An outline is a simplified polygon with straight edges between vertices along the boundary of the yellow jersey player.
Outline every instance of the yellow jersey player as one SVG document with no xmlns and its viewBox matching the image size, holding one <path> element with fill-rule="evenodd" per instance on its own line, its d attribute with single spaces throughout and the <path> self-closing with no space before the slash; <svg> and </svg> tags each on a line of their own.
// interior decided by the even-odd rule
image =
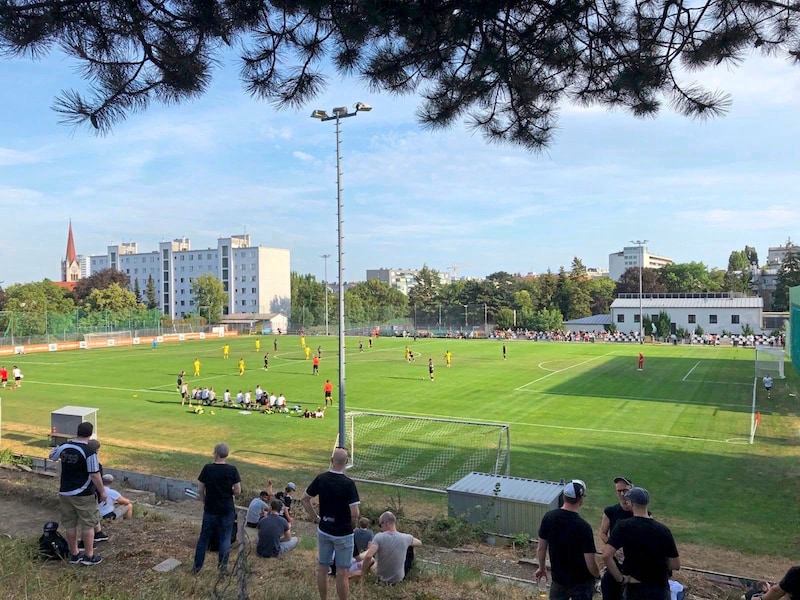
<svg viewBox="0 0 800 600">
<path fill-rule="evenodd" d="M 224 359 L 228 359 L 229 357 L 229 352 L 230 348 L 229 344 L 225 343 L 223 347 L 223 357 Z"/>
<path fill-rule="evenodd" d="M 449 368 L 451 367 L 451 362 L 452 354 L 449 350 L 445 353 L 444 357 L 446 362 L 446 367 Z"/>
<path fill-rule="evenodd" d="M 200 374 L 201 362 L 200 363 L 199 358 L 195 358 L 194 363 L 193 361 L 194 372 L 194 376 L 199 378 Z"/>
<path fill-rule="evenodd" d="M 238 364 L 239 376 L 243 376 L 243 375 L 245 371 L 245 362 L 243 358 L 239 358 Z"/>
<path fill-rule="evenodd" d="M 305 346 L 304 348 L 305 360 L 309 360 L 310 356 L 311 350 L 310 346 Z"/>
<path fill-rule="evenodd" d="M 256 352 L 260 352 L 260 346 L 261 348 L 260 339 L 257 338 L 255 341 L 255 350 Z"/>
</svg>

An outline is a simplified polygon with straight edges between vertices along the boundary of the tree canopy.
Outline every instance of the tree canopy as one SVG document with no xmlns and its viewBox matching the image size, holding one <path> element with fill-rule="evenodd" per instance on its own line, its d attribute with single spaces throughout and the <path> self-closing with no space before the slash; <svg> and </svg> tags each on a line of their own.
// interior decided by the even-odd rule
<svg viewBox="0 0 800 600">
<path fill-rule="evenodd" d="M 54 105 L 68 124 L 89 124 L 104 133 L 116 122 L 156 101 L 173 104 L 204 94 L 225 48 L 241 48 L 240 70 L 246 91 L 281 107 L 301 107 L 323 92 L 328 82 L 326 67 L 332 66 L 338 76 L 362 78 L 374 91 L 419 95 L 418 119 L 425 127 L 442 129 L 462 119 L 491 141 L 511 142 L 536 151 L 552 143 L 559 107 L 568 102 L 626 109 L 640 118 L 658 113 L 665 99 L 684 115 L 702 117 L 723 113 L 731 102 L 727 95 L 687 82 L 682 73 L 724 63 L 735 65 L 753 50 L 800 61 L 799 4 L 777 0 L 701 0 L 689 3 L 678 0 L 478 0 L 411 2 L 404 0 L 296 0 L 289 2 L 254 0 L 3 0 L 0 4 L 0 51 L 37 58 L 57 45 L 78 62 L 92 90 L 90 97 L 74 91 L 63 92 Z"/>
</svg>

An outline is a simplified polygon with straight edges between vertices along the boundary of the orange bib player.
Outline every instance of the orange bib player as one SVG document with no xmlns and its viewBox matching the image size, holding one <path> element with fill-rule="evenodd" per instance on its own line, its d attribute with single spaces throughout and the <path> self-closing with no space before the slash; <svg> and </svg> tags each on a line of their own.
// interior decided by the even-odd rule
<svg viewBox="0 0 800 600">
<path fill-rule="evenodd" d="M 332 396 L 333 384 L 328 379 L 324 385 L 324 390 L 325 405 L 326 407 L 330 401 L 331 406 L 333 405 Z"/>
<path fill-rule="evenodd" d="M 313 375 L 317 375 L 319 371 L 319 368 L 320 360 L 318 356 L 313 357 L 312 366 L 312 373 Z"/>
<path fill-rule="evenodd" d="M 639 353 L 638 358 L 638 369 L 639 371 L 643 371 L 644 365 L 644 357 L 642 353 Z"/>
</svg>

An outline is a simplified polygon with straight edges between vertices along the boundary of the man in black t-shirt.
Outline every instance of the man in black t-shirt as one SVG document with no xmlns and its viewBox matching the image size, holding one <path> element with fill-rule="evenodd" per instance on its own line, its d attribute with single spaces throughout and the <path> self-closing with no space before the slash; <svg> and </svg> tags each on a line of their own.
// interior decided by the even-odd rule
<svg viewBox="0 0 800 600">
<path fill-rule="evenodd" d="M 327 600 L 327 579 L 328 569 L 335 563 L 337 568 L 336 575 L 336 587 L 339 600 L 346 600 L 349 594 L 349 581 L 348 574 L 353 554 L 354 536 L 354 523 L 360 516 L 359 506 L 360 501 L 355 483 L 344 474 L 348 459 L 347 451 L 343 448 L 336 448 L 331 458 L 331 469 L 317 476 L 305 492 L 301 501 L 308 515 L 313 516 L 318 524 L 318 563 L 317 582 L 321 600 Z M 319 514 L 313 507 L 311 498 L 319 496 Z"/>
<path fill-rule="evenodd" d="M 298 542 L 298 538 L 291 535 L 289 522 L 278 513 L 283 507 L 282 501 L 274 497 L 270 502 L 270 512 L 258 521 L 257 555 L 263 558 L 273 558 L 284 554 L 295 548 Z"/>
<path fill-rule="evenodd" d="M 632 487 L 625 496 L 631 504 L 634 516 L 616 524 L 603 551 L 602 555 L 608 570 L 616 581 L 625 587 L 624 596 L 626 600 L 670 600 L 669 577 L 670 571 L 680 570 L 680 560 L 673 536 L 668 528 L 654 519 L 648 514 L 649 494 L 644 488 Z M 621 571 L 612 558 L 620 547 L 625 551 L 625 560 Z"/>
<path fill-rule="evenodd" d="M 768 591 L 761 597 L 761 600 L 777 600 L 787 595 L 794 600 L 800 600 L 800 566 L 795 566 L 790 568 L 779 583 L 772 585 Z"/>
<path fill-rule="evenodd" d="M 619 476 L 614 478 L 615 491 L 619 500 L 616 504 L 605 508 L 599 532 L 599 537 L 604 543 L 608 542 L 609 536 L 615 525 L 620 521 L 633 517 L 632 506 L 625 497 L 626 492 L 633 487 L 632 481 L 625 477 Z M 606 569 L 601 579 L 602 600 L 621 600 L 623 593 L 623 586 L 616 581 Z M 621 568 L 622 560 L 619 554 L 612 559 L 617 562 L 617 566 Z"/>
<path fill-rule="evenodd" d="M 214 449 L 214 462 L 205 465 L 198 478 L 200 482 L 198 498 L 205 503 L 200 535 L 196 547 L 193 572 L 198 573 L 203 565 L 207 549 L 212 536 L 216 534 L 219 544 L 218 556 L 219 554 L 218 568 L 224 572 L 227 568 L 232 533 L 235 517 L 234 496 L 241 493 L 241 479 L 235 466 L 225 464 L 229 453 L 228 445 L 219 442 Z"/>
<path fill-rule="evenodd" d="M 49 459 L 61 461 L 61 473 L 59 493 L 60 517 L 66 531 L 66 537 L 70 550 L 70 563 L 91 566 L 98 564 L 103 560 L 93 552 L 95 528 L 101 521 L 97 501 L 105 502 L 106 496 L 105 488 L 102 481 L 99 461 L 96 450 L 88 445 L 89 440 L 93 433 L 93 423 L 83 422 L 78 425 L 76 438 L 57 447 L 50 453 Z M 78 548 L 78 525 L 81 529 L 81 537 L 85 549 L 82 555 Z"/>
<path fill-rule="evenodd" d="M 540 523 L 537 554 L 538 566 L 535 575 L 537 581 L 547 576 L 546 567 L 546 555 L 549 549 L 552 579 L 549 600 L 591 600 L 594 588 L 594 581 L 600 575 L 595 555 L 596 549 L 591 526 L 578 513 L 584 501 L 586 493 L 586 484 L 580 480 L 574 480 L 566 484 L 563 493 L 564 501 L 561 508 L 547 512 Z"/>
</svg>

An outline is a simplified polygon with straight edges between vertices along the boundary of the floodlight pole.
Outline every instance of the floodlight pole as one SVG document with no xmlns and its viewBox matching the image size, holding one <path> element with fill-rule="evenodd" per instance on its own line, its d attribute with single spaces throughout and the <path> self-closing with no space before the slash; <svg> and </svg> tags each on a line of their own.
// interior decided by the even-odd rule
<svg viewBox="0 0 800 600">
<path fill-rule="evenodd" d="M 335 121 L 337 186 L 337 242 L 338 276 L 339 287 L 338 292 L 338 335 L 339 357 L 339 381 L 338 434 L 338 445 L 346 448 L 347 441 L 345 435 L 345 402 L 346 398 L 345 387 L 345 301 L 343 254 L 343 211 L 341 157 L 340 122 L 342 118 L 354 117 L 360 112 L 366 112 L 371 110 L 371 106 L 359 102 L 354 105 L 355 110 L 351 112 L 345 107 L 337 107 L 332 110 L 334 116 L 329 116 L 324 110 L 314 110 L 311 116 L 322 121 Z"/>
<path fill-rule="evenodd" d="M 630 242 L 639 247 L 639 315 L 640 317 L 639 322 L 640 344 L 644 344 L 643 325 L 643 271 L 644 245 L 648 243 L 648 240 L 633 240 Z"/>
<path fill-rule="evenodd" d="M 320 256 L 324 259 L 324 273 L 325 309 L 325 333 L 326 337 L 329 336 L 329 320 L 328 297 L 327 268 L 327 260 L 331 255 L 326 253 Z"/>
</svg>

